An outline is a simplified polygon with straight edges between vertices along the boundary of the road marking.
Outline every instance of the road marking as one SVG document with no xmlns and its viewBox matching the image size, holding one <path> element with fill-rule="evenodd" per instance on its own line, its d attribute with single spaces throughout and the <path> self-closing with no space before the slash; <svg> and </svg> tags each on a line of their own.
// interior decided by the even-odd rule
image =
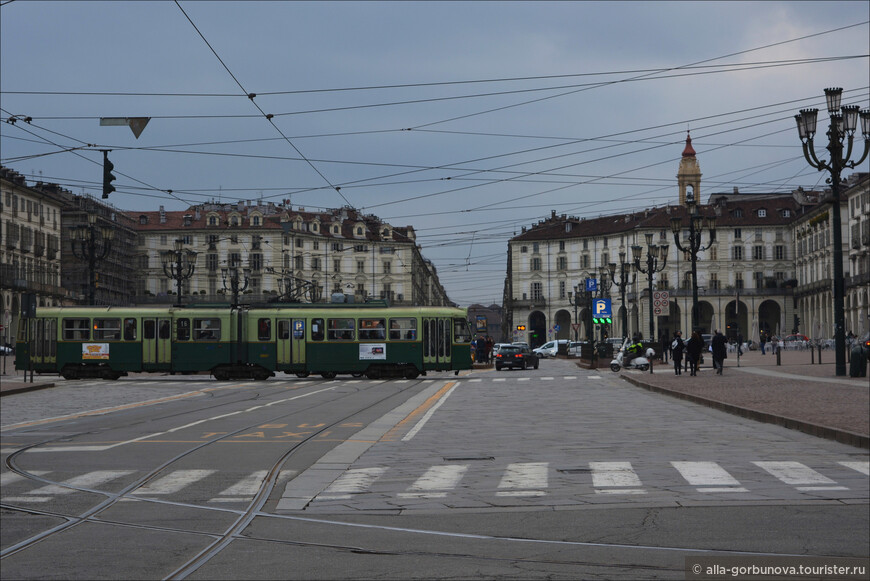
<svg viewBox="0 0 870 581">
<path fill-rule="evenodd" d="M 216 472 L 216 470 L 179 470 L 171 473 L 166 476 L 137 489 L 131 494 L 138 495 L 164 495 L 176 493 L 187 486 L 208 476 Z"/>
<path fill-rule="evenodd" d="M 529 381 L 532 379 L 529 377 L 519 377 L 521 378 L 516 378 L 518 382 L 519 381 Z"/>
<path fill-rule="evenodd" d="M 408 488 L 408 492 L 397 494 L 401 498 L 442 498 L 446 496 L 446 491 L 454 489 L 462 478 L 468 467 L 467 465 L 447 465 L 445 466 L 433 466 L 428 469 L 424 475 L 417 479 L 413 485 Z"/>
<path fill-rule="evenodd" d="M 318 500 L 341 500 L 351 498 L 353 494 L 359 494 L 368 490 L 374 481 L 386 472 L 387 467 L 374 467 L 370 468 L 353 469 L 346 472 L 320 495 L 315 498 Z"/>
<path fill-rule="evenodd" d="M 10 471 L 0 475 L 0 489 L 20 480 L 25 480 L 28 478 L 26 476 Z M 37 476 L 42 476 L 49 473 L 49 471 L 31 471 L 30 474 Z"/>
<path fill-rule="evenodd" d="M 670 462 L 674 467 L 690 485 L 697 486 L 698 492 L 749 492 L 746 488 L 741 487 L 739 482 L 715 462 Z"/>
<path fill-rule="evenodd" d="M 515 463 L 508 466 L 498 486 L 500 490 L 496 492 L 496 496 L 543 496 L 547 493 L 541 489 L 548 488 L 548 463 L 543 462 L 539 463 Z"/>
<path fill-rule="evenodd" d="M 220 495 L 209 500 L 210 503 L 249 502 L 255 497 L 267 475 L 267 471 L 263 470 L 252 473 L 228 488 L 218 494 Z M 295 470 L 285 470 L 280 472 L 276 483 L 288 479 L 297 473 Z"/>
<path fill-rule="evenodd" d="M 841 461 L 840 464 L 869 476 L 870 476 L 870 462 L 852 461 Z"/>
<path fill-rule="evenodd" d="M 596 493 L 609 494 L 646 494 L 645 490 L 632 487 L 641 487 L 642 483 L 629 462 L 590 462 L 589 464 L 592 474 L 593 483 Z"/>
<path fill-rule="evenodd" d="M 752 462 L 785 483 L 794 486 L 801 491 L 842 490 L 849 490 L 843 486 L 836 486 L 836 482 L 803 464 L 798 462 L 757 462 Z"/>
<path fill-rule="evenodd" d="M 588 376 L 588 379 L 601 379 L 603 378 L 599 375 L 592 375 Z"/>
<path fill-rule="evenodd" d="M 94 488 L 99 485 L 132 473 L 135 471 L 123 470 L 111 470 L 107 471 L 93 471 L 67 480 L 59 484 L 47 485 L 30 491 L 25 494 L 42 496 L 49 495 L 61 495 L 70 494 L 78 491 L 74 488 Z"/>
<path fill-rule="evenodd" d="M 492 382 L 505 382 L 506 380 L 506 378 L 493 378 Z"/>
</svg>

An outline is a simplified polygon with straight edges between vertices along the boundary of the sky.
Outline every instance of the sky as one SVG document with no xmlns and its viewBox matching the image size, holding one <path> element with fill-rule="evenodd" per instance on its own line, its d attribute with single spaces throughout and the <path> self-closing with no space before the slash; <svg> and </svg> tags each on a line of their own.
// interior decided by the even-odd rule
<svg viewBox="0 0 870 581">
<path fill-rule="evenodd" d="M 424 256 L 433 262 L 451 300 L 459 304 L 501 304 L 509 238 L 552 214 L 593 217 L 677 203 L 677 169 L 688 130 L 702 171 L 701 198 L 737 188 L 746 195 L 824 187 L 825 177 L 804 160 L 793 117 L 801 108 L 820 108 L 818 155 L 826 154 L 824 87 L 843 87 L 843 104 L 870 106 L 870 2 L 357 2 L 61 1 L 0 0 L 0 162 L 32 181 L 54 182 L 76 193 L 101 197 L 102 149 L 111 150 L 116 189 L 108 201 L 121 211 L 178 210 L 209 201 L 283 201 L 311 210 L 351 206 L 395 226 L 414 226 Z M 99 125 L 107 117 L 151 117 L 138 140 L 128 127 Z"/>
</svg>

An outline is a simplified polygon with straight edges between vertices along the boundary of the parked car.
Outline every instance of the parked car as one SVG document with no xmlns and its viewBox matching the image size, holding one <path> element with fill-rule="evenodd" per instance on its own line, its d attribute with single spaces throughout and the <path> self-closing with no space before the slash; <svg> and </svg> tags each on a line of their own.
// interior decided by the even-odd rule
<svg viewBox="0 0 870 581">
<path fill-rule="evenodd" d="M 567 345 L 570 341 L 562 339 L 564 340 L 558 340 L 550 341 L 533 350 L 536 355 L 541 358 L 554 357 L 558 354 L 559 346 L 562 345 Z"/>
<path fill-rule="evenodd" d="M 569 357 L 580 357 L 581 353 L 582 345 L 586 344 L 585 342 L 577 341 L 572 341 L 568 343 L 567 353 Z"/>
<path fill-rule="evenodd" d="M 539 363 L 539 359 L 527 346 L 517 345 L 506 345 L 501 347 L 495 355 L 495 367 L 497 371 L 505 367 L 525 369 L 528 367 L 538 369 Z"/>
<path fill-rule="evenodd" d="M 0 345 L 0 355 L 12 355 L 14 352 L 13 348 L 9 346 Z"/>
<path fill-rule="evenodd" d="M 805 349 L 809 344 L 809 338 L 802 334 L 795 334 L 786 336 L 783 340 L 783 347 L 787 349 Z"/>
<path fill-rule="evenodd" d="M 529 344 L 526 342 L 522 341 L 518 341 L 516 342 L 512 342 L 511 345 L 515 345 L 528 347 L 530 348 Z"/>
</svg>

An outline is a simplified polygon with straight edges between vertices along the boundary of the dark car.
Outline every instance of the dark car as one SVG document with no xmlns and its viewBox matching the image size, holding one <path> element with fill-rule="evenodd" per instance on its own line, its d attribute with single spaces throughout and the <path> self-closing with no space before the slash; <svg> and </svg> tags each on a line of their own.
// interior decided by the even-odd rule
<svg viewBox="0 0 870 581">
<path fill-rule="evenodd" d="M 496 370 L 500 370 L 504 367 L 508 367 L 512 368 L 516 367 L 523 369 L 529 367 L 537 369 L 539 365 L 539 359 L 536 354 L 532 352 L 528 346 L 516 345 L 504 345 L 499 349 L 495 355 L 495 366 Z"/>
</svg>

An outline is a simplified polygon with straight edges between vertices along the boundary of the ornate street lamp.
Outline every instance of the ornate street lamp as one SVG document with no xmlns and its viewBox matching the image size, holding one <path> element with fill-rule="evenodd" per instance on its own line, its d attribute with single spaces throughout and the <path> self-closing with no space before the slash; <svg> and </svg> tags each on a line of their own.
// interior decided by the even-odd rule
<svg viewBox="0 0 870 581">
<path fill-rule="evenodd" d="M 831 184 L 832 195 L 833 235 L 834 250 L 833 257 L 834 324 L 836 360 L 835 371 L 837 376 L 846 376 L 845 340 L 844 283 L 842 237 L 840 211 L 840 175 L 843 168 L 853 169 L 865 160 L 870 149 L 870 110 L 866 109 L 859 111 L 859 107 L 855 105 L 841 107 L 842 88 L 826 88 L 825 93 L 830 120 L 829 128 L 827 134 L 829 142 L 827 148 L 831 157 L 830 161 L 819 160 L 815 153 L 814 143 L 818 109 L 803 109 L 795 117 L 804 155 L 808 163 L 819 171 L 827 171 L 831 175 L 825 182 Z M 859 160 L 849 162 L 852 152 L 853 142 L 859 116 L 861 120 L 861 129 L 864 140 L 864 151 Z M 844 140 L 846 147 L 844 156 Z"/>
<path fill-rule="evenodd" d="M 658 246 L 653 245 L 653 233 L 646 233 L 647 248 L 646 253 L 646 270 L 641 265 L 641 255 L 643 248 L 639 245 L 634 245 L 631 247 L 634 260 L 634 264 L 637 271 L 647 275 L 648 281 L 649 303 L 649 320 L 650 330 L 649 341 L 655 341 L 655 331 L 653 311 L 654 306 L 653 291 L 653 278 L 655 273 L 663 271 L 666 265 L 668 250 L 669 246 L 665 244 Z"/>
<path fill-rule="evenodd" d="M 619 288 L 620 294 L 622 314 L 622 336 L 624 342 L 628 335 L 627 328 L 627 308 L 625 305 L 625 296 L 628 285 L 634 285 L 636 278 L 636 273 L 632 268 L 632 264 L 625 261 L 626 257 L 626 252 L 619 252 L 620 263 L 617 277 L 617 266 L 614 262 L 608 265 L 611 281 Z M 629 274 L 631 279 L 629 282 Z"/>
<path fill-rule="evenodd" d="M 95 305 L 95 295 L 97 283 L 96 278 L 96 263 L 106 258 L 111 250 L 111 243 L 114 237 L 114 230 L 110 227 L 104 226 L 96 227 L 97 217 L 95 213 L 89 213 L 87 225 L 80 225 L 72 227 L 71 245 L 74 257 L 88 262 L 88 283 L 87 292 L 89 305 Z"/>
<path fill-rule="evenodd" d="M 195 269 L 195 265 L 197 258 L 197 253 L 188 249 L 183 249 L 183 243 L 182 239 L 176 239 L 174 245 L 174 250 L 166 251 L 161 254 L 162 265 L 165 276 L 176 281 L 177 295 L 177 306 L 181 306 L 182 286 L 183 281 L 192 277 Z"/>
<path fill-rule="evenodd" d="M 243 268 L 240 278 L 239 266 L 234 260 L 226 267 L 221 267 L 223 285 L 225 290 L 230 290 L 232 297 L 232 307 L 235 308 L 239 305 L 239 294 L 248 288 L 249 280 L 252 270 L 249 268 Z M 228 282 L 230 286 L 227 286 Z"/>
<path fill-rule="evenodd" d="M 693 192 L 688 192 L 686 201 L 689 215 L 689 235 L 687 240 L 681 243 L 679 236 L 682 229 L 682 221 L 680 217 L 672 217 L 670 221 L 676 247 L 683 252 L 689 252 L 691 259 L 692 291 L 692 308 L 691 317 L 692 331 L 699 331 L 697 267 L 697 256 L 700 251 L 709 249 L 716 240 L 715 226 L 716 222 L 715 216 L 701 216 Z M 702 245 L 702 233 L 705 228 L 709 231 L 709 240 L 707 245 Z"/>
</svg>

